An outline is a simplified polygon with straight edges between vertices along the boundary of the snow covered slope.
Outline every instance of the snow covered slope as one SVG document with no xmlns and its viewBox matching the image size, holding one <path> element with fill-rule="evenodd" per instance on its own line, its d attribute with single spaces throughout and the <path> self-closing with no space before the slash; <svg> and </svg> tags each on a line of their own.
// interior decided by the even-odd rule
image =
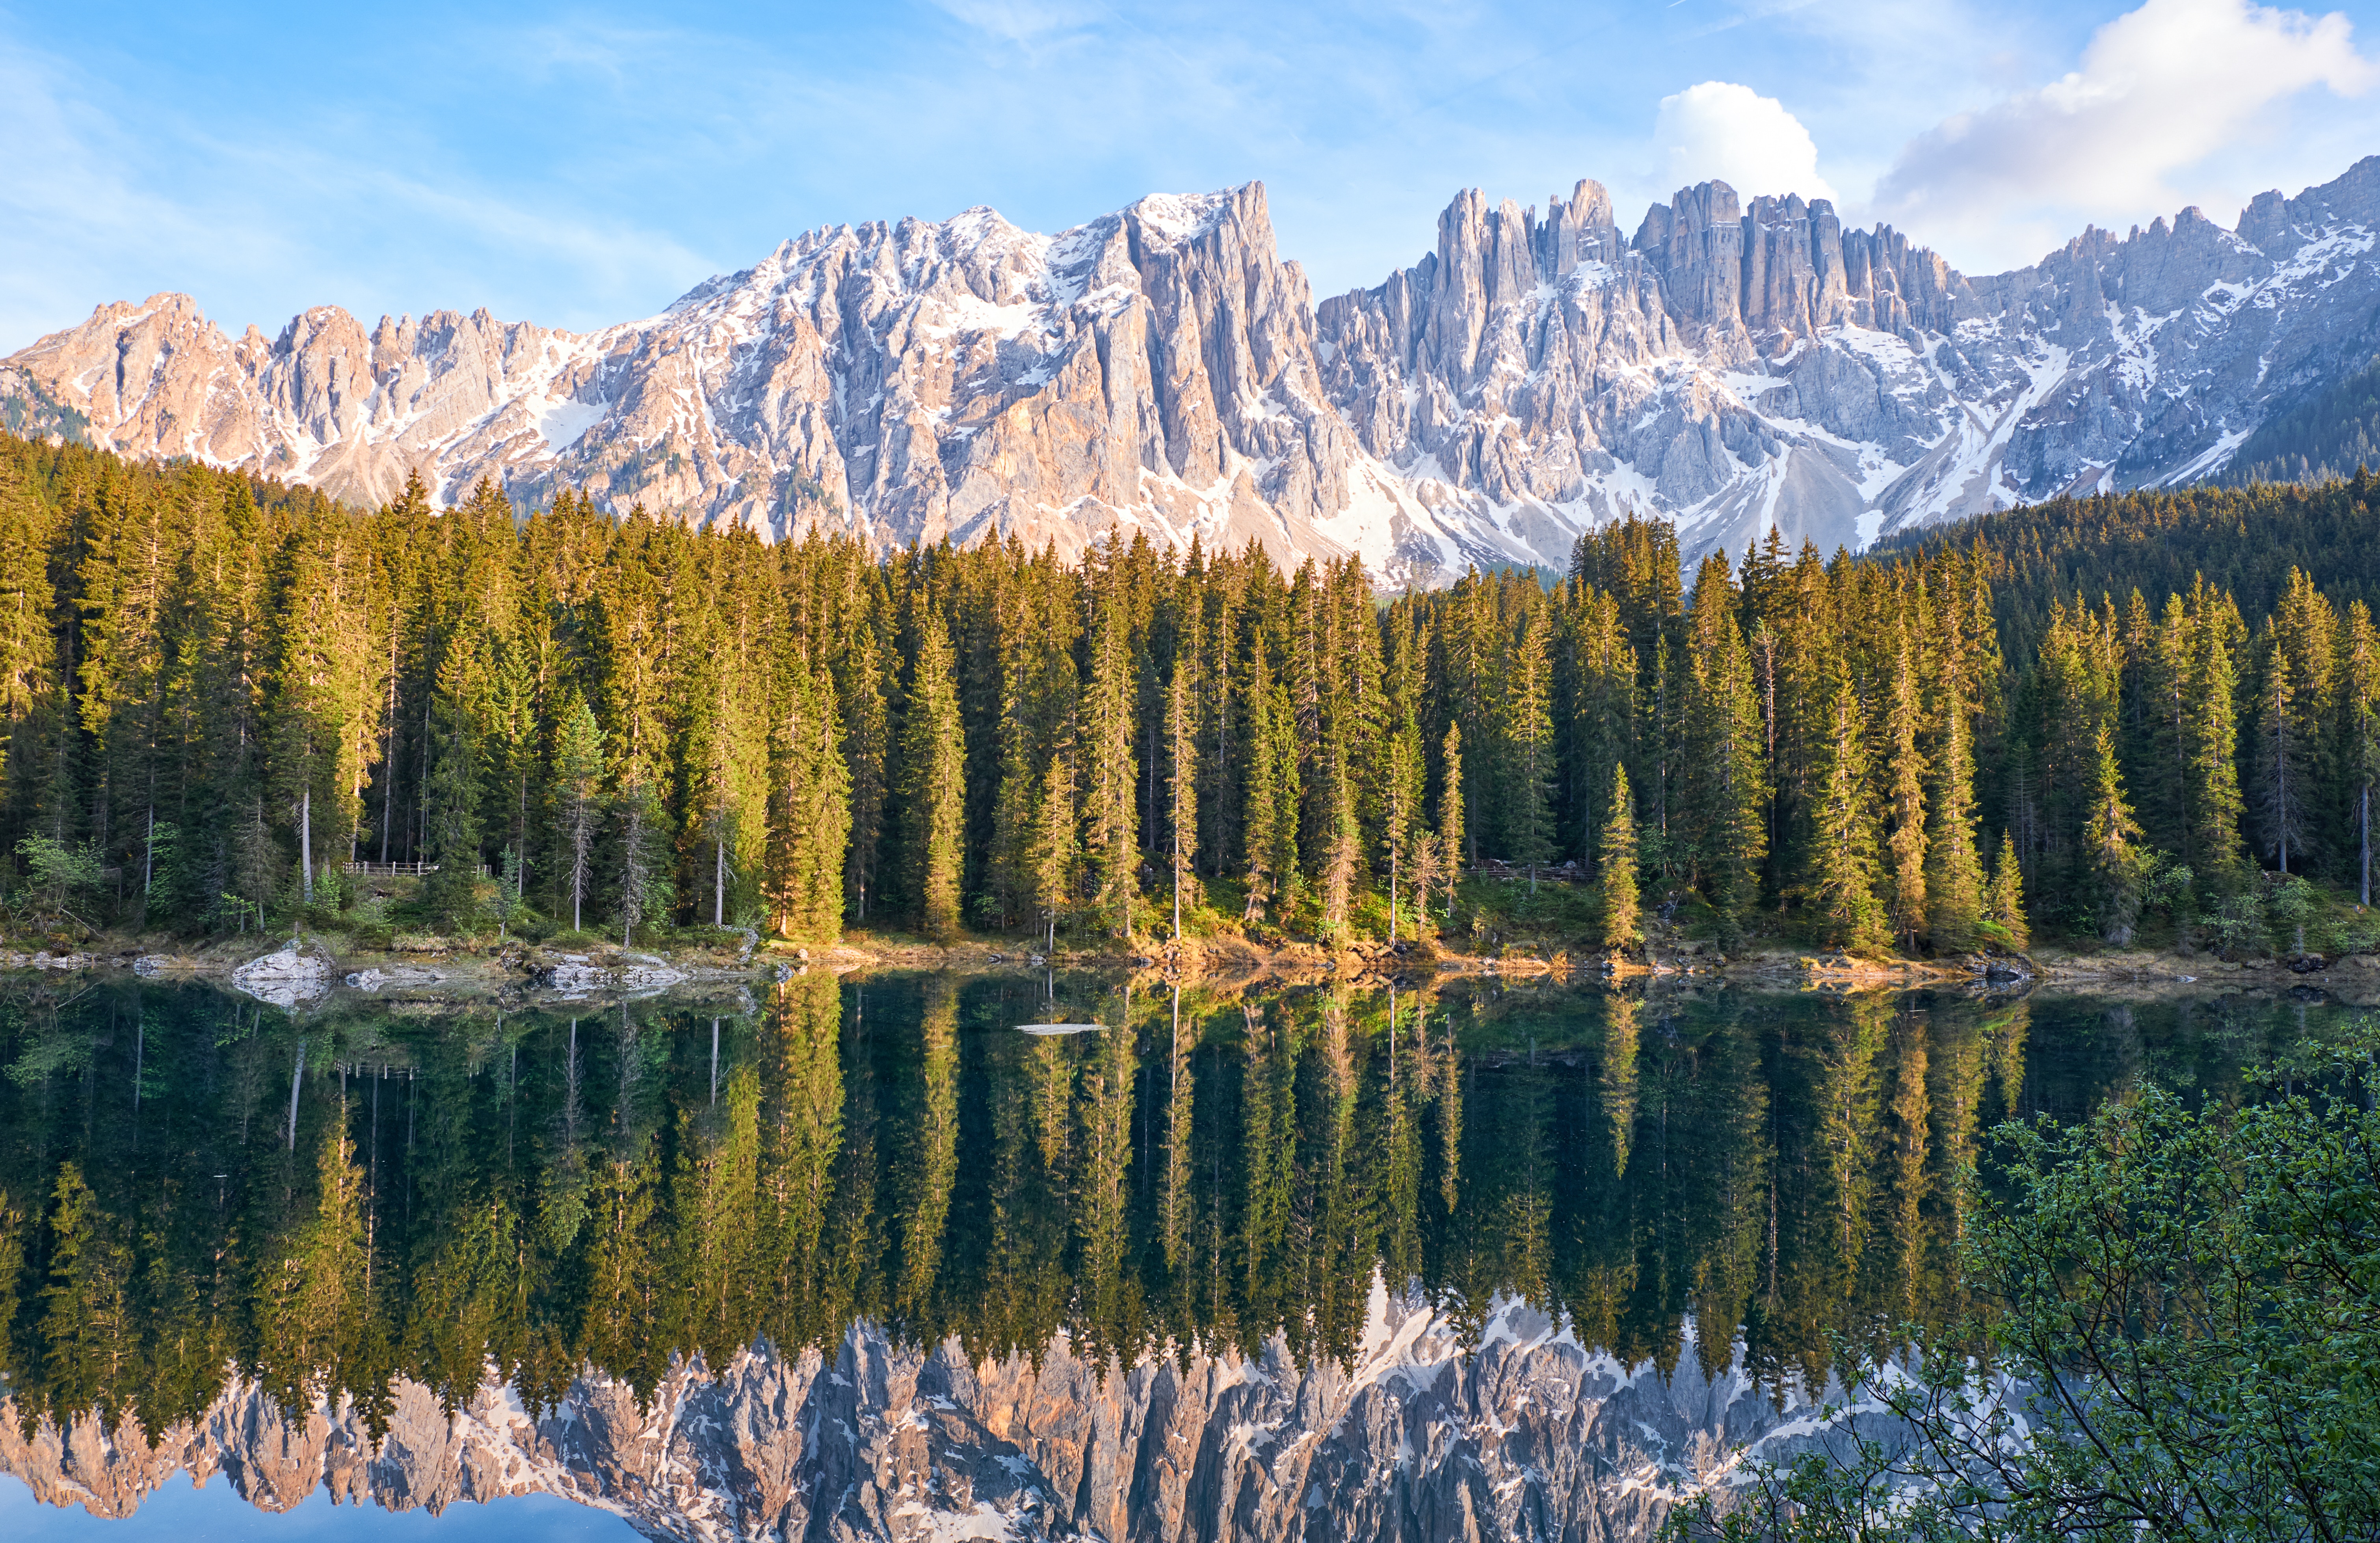
<svg viewBox="0 0 2380 1543">
<path fill-rule="evenodd" d="M 1826 547 L 2066 492 L 2180 482 L 2214 472 L 2259 421 L 2366 363 L 2380 346 L 2380 156 L 2293 200 L 2265 194 L 2226 232 L 2192 210 L 2121 238 L 2092 229 L 2028 270 L 1971 279 L 1891 229 L 1846 230 L 1826 200 L 1739 198 L 1721 182 L 1683 189 L 1624 236 L 1594 182 L 1536 212 L 1464 193 L 1441 216 L 1436 249 L 1378 286 L 1314 304 L 1299 266 L 1279 259 L 1260 184 L 1195 197 L 1156 196 L 1051 237 L 1020 231 L 991 212 L 812 231 L 650 318 L 583 335 L 448 312 L 362 324 L 328 306 L 234 341 L 177 294 L 114 305 L 0 361 L 0 422 L 151 456 L 188 456 L 379 502 L 416 472 L 447 503 L 487 477 L 531 505 L 577 486 L 615 512 L 636 505 L 784 537 L 820 528 L 890 544 L 1011 535 L 1074 555 L 1107 532 L 1137 529 L 1173 545 L 1260 542 L 1282 561 L 1357 553 L 1386 582 L 1446 578 L 1470 562 L 1565 563 L 1577 531 L 1629 508 L 1677 520 L 1689 552 L 1742 547 L 1771 524 Z"/>
</svg>

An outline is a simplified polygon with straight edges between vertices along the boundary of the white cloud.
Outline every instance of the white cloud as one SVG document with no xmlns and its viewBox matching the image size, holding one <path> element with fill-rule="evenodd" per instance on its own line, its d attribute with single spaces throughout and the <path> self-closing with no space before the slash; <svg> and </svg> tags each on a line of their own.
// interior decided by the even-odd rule
<svg viewBox="0 0 2380 1543">
<path fill-rule="evenodd" d="M 2031 261 L 2084 217 L 2108 223 L 2169 212 L 2185 202 L 2239 197 L 2224 176 L 2184 176 L 2247 142 L 2268 146 L 2277 137 L 2290 100 L 2318 85 L 2345 97 L 2367 91 L 2380 72 L 2354 48 L 2349 19 L 2254 6 L 2246 0 L 2150 0 L 2097 30 L 2073 73 L 1947 121 L 1910 141 L 1876 186 L 1876 210 L 1932 242 L 1955 244 L 2007 265 Z"/>
<path fill-rule="evenodd" d="M 1664 160 L 1669 187 L 1677 188 L 1713 178 L 1727 182 L 1744 197 L 1797 192 L 1807 198 L 1834 198 L 1833 189 L 1816 171 L 1816 148 L 1808 131 L 1778 100 L 1761 96 L 1743 85 L 1707 80 L 1659 101 L 1654 140 Z"/>
</svg>

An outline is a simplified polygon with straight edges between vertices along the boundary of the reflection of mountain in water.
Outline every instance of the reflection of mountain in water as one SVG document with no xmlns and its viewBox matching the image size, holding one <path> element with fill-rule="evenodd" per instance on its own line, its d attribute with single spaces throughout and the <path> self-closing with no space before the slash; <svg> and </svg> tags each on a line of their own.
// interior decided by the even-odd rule
<svg viewBox="0 0 2380 1543">
<path fill-rule="evenodd" d="M 48 1499 L 123 1513 L 178 1465 L 226 1471 L 260 1504 L 294 1505 L 315 1483 L 402 1505 L 544 1488 L 620 1510 L 650 1532 L 942 1534 L 989 1504 L 1018 1530 L 1153 1537 L 1376 1532 L 1391 1513 L 1416 1538 L 1543 1530 L 1640 1537 L 1678 1487 L 1700 1482 L 1827 1382 L 1828 1333 L 1880 1343 L 1891 1325 L 1947 1318 L 1961 1215 L 1949 1177 L 2004 1112 L 2079 1112 L 2116 1075 L 2195 1052 L 2219 1076 L 2261 1021 L 2070 1007 L 2045 1039 L 2042 1008 L 1926 1000 L 1295 992 L 1264 999 L 1101 997 L 1102 1035 L 1017 1036 L 1039 997 L 1023 982 L 800 978 L 748 1020 L 647 1005 L 584 1020 L 356 1007 L 300 1022 L 192 987 L 23 1001 L 0 1018 L 0 1256 L 20 1249 L 7 1365 L 27 1438 L 6 1437 L 5 1464 Z"/>
<path fill-rule="evenodd" d="M 1514 1300 L 1500 1304 L 1472 1357 L 1441 1316 L 1376 1289 L 1363 1346 L 1348 1368 L 1327 1360 L 1300 1371 L 1277 1346 L 1255 1359 L 1198 1356 L 1097 1371 L 1073 1357 L 1062 1337 L 1040 1361 L 1017 1356 L 972 1369 L 954 1342 L 926 1356 L 855 1328 L 829 1364 L 813 1350 L 787 1363 L 761 1352 L 738 1355 L 717 1378 L 679 1366 L 643 1411 L 626 1385 L 593 1375 L 537 1416 L 492 1386 L 450 1417 L 427 1388 L 404 1382 L 378 1445 L 353 1409 L 292 1420 L 254 1383 L 241 1383 L 158 1444 L 108 1442 L 93 1419 L 26 1443 L 0 1432 L 0 1462 L 46 1501 L 125 1516 L 176 1471 L 225 1476 L 253 1504 L 283 1511 L 323 1487 L 336 1499 L 407 1509 L 546 1492 L 619 1513 L 650 1537 L 1388 1537 L 1525 1536 L 1557 1517 L 1577 1537 L 1647 1537 L 1675 1493 L 1718 1478 L 1732 1454 L 1774 1429 L 1767 1457 L 1807 1437 L 1738 1370 L 1707 1383 L 1690 1361 L 1666 1384 L 1649 1364 L 1631 1373 Z"/>
</svg>

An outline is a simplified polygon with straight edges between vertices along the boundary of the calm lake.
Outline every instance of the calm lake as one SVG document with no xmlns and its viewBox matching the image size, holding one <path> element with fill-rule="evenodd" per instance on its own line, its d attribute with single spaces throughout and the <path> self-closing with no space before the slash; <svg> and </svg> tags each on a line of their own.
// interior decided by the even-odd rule
<svg viewBox="0 0 2380 1543">
<path fill-rule="evenodd" d="M 524 1010 L 346 997 L 298 1016 L 200 985 L 56 980 L 0 998 L 1 1281 L 0 1531 L 10 1537 L 1266 1537 L 1457 1532 L 1461 1508 L 1507 1536 L 1586 1514 L 1626 1534 L 1657 1499 L 1827 1387 L 1832 1335 L 1872 1345 L 1953 1314 L 1961 1208 L 1952 1178 L 2008 1117 L 2074 1117 L 2142 1077 L 2219 1096 L 2243 1063 L 2346 1015 L 2319 1000 L 1781 994 L 1722 988 L 1631 996 L 1558 987 L 1175 994 L 1098 978 L 808 976 L 731 998 Z M 1046 1020 L 1106 1026 L 1064 1036 L 1018 1032 Z"/>
</svg>

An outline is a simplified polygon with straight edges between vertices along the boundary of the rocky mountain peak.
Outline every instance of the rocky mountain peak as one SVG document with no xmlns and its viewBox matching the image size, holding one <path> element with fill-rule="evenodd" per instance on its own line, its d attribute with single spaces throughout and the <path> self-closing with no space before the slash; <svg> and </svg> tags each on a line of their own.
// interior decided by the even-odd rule
<svg viewBox="0 0 2380 1543">
<path fill-rule="evenodd" d="M 1430 581 L 1475 562 L 1562 565 L 1578 530 L 1632 509 L 1677 520 L 1690 553 L 1741 547 L 1774 523 L 1791 540 L 1858 547 L 1883 531 L 2075 491 L 2206 476 L 2271 412 L 2364 362 L 2380 344 L 2380 156 L 2321 188 L 2254 199 L 2231 232 L 2191 208 L 2121 238 L 2092 228 L 2026 270 L 1969 277 L 1892 227 L 1846 228 L 1831 201 L 1703 183 L 1679 189 L 1622 236 L 1606 188 L 1588 179 L 1536 208 L 1464 189 L 1440 213 L 1433 249 L 1375 286 L 1315 302 L 1302 270 L 1279 255 L 1262 185 L 1149 197 L 1050 237 L 1022 230 L 990 209 L 806 231 L 747 269 L 700 284 L 656 316 L 582 335 L 451 310 L 362 324 L 334 306 L 230 340 L 183 295 L 111 305 L 0 361 L 0 422 L 306 480 L 363 504 L 390 498 L 414 472 L 450 502 L 485 477 L 532 507 L 574 486 L 618 513 L 638 506 L 784 538 L 830 529 L 886 544 L 1010 535 L 1074 556 L 1111 534 L 1265 547 L 1282 562 L 1357 553 L 1383 582 Z"/>
</svg>

